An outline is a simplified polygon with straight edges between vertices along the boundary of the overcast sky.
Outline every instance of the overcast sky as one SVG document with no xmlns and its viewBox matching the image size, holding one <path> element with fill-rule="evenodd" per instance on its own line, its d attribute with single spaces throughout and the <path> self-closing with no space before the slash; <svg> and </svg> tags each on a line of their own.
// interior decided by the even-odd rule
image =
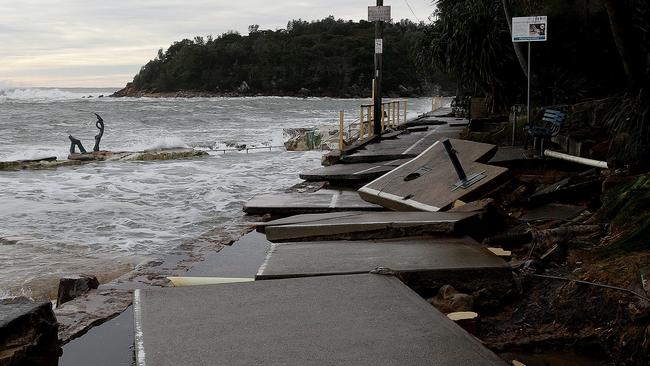
<svg viewBox="0 0 650 366">
<path fill-rule="evenodd" d="M 357 1 L 351 0 L 100 0 L 0 0 L 0 87 L 56 86 L 61 87 L 119 87 L 131 80 L 140 67 L 155 56 L 159 48 L 166 48 L 175 41 L 200 35 L 218 35 L 229 30 L 236 30 L 245 36 L 249 24 L 259 24 L 261 29 L 285 28 L 290 19 L 315 20 L 332 15 L 337 18 L 358 20 L 367 18 L 367 8 L 374 0 Z M 410 11 L 405 0 L 385 1 L 385 5 L 391 5 L 393 19 L 426 20 L 433 11 L 431 0 L 408 0 L 415 14 Z"/>
</svg>

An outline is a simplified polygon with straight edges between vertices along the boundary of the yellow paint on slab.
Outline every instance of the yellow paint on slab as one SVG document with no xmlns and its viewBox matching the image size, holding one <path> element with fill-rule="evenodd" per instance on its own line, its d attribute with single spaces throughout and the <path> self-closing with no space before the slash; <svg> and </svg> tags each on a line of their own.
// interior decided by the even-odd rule
<svg viewBox="0 0 650 366">
<path fill-rule="evenodd" d="M 501 248 L 495 248 L 489 247 L 491 248 L 486 248 L 494 254 L 500 257 L 508 257 L 512 256 L 512 252 Z"/>
<path fill-rule="evenodd" d="M 457 200 L 453 203 L 452 208 L 462 207 L 460 206 L 463 206 L 467 204 L 463 201 L 461 200 Z"/>
<path fill-rule="evenodd" d="M 456 321 L 474 319 L 478 317 L 478 313 L 474 312 L 455 312 L 447 314 L 447 317 L 451 320 Z"/>
</svg>

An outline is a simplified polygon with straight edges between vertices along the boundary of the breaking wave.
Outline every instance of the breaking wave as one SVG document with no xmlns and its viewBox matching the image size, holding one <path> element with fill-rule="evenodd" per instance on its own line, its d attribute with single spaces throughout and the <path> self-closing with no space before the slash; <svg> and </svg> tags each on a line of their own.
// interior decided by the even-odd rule
<svg viewBox="0 0 650 366">
<path fill-rule="evenodd" d="M 0 89 L 0 101 L 9 101 L 13 100 L 22 101 L 28 101 L 32 102 L 37 101 L 55 101 L 72 100 L 88 98 L 92 99 L 111 94 L 111 90 L 85 89 L 70 89 L 48 88 L 18 88 L 14 89 Z"/>
</svg>

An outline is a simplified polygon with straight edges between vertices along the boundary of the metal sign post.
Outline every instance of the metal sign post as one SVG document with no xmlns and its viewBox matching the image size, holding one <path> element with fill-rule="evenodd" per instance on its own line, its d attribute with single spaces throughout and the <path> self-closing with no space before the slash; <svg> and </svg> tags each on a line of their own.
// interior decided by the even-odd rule
<svg viewBox="0 0 650 366">
<path fill-rule="evenodd" d="M 527 74 L 528 78 L 527 83 L 527 124 L 530 125 L 531 119 L 530 97 L 531 93 L 531 42 L 542 41 L 546 41 L 548 28 L 547 25 L 547 16 L 536 16 L 532 17 L 512 17 L 512 42 L 528 42 L 528 70 Z"/>
<path fill-rule="evenodd" d="M 382 70 L 383 38 L 383 22 L 390 20 L 390 16 L 391 10 L 390 6 L 383 6 L 383 0 L 377 0 L 377 6 L 368 6 L 368 21 L 370 22 L 375 21 L 375 45 L 374 62 L 375 68 L 374 77 L 375 81 L 373 91 L 374 92 L 373 101 L 374 110 L 373 127 L 374 135 L 381 136 L 382 130 L 382 124 L 383 114 L 381 108 L 382 101 L 381 92 Z"/>
</svg>

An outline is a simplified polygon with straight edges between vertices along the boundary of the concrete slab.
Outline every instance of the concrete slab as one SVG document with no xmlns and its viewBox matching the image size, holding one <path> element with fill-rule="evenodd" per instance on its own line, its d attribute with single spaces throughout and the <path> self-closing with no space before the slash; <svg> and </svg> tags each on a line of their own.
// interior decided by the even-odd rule
<svg viewBox="0 0 650 366">
<path fill-rule="evenodd" d="M 550 203 L 534 208 L 530 209 L 519 219 L 522 221 L 553 220 L 568 220 L 577 216 L 587 208 L 584 206 L 554 203 Z"/>
<path fill-rule="evenodd" d="M 394 277 L 368 274 L 360 275 L 294 279 L 184 288 L 138 290 L 135 294 L 136 354 L 138 366 L 197 365 L 350 365 L 364 366 L 401 365 L 506 365 L 503 361 Z"/>
<path fill-rule="evenodd" d="M 368 182 L 381 176 L 389 172 L 399 166 L 409 161 L 409 159 L 400 159 L 391 161 L 369 164 L 371 163 L 349 164 L 337 164 L 300 173 L 300 178 L 309 181 L 325 181 L 347 183 L 361 183 Z"/>
<path fill-rule="evenodd" d="M 487 144 L 463 140 L 450 139 L 453 147 L 458 153 L 458 157 L 465 171 L 468 176 L 480 173 L 486 177 L 467 188 L 453 189 L 459 178 L 441 142 L 437 142 L 416 158 L 364 186 L 358 191 L 360 196 L 366 201 L 381 205 L 387 208 L 400 211 L 438 211 L 447 208 L 457 200 L 469 201 L 473 199 L 480 198 L 480 194 L 493 187 L 503 179 L 509 170 L 505 168 L 481 164 L 476 161 L 489 159 L 496 150 L 496 146 Z"/>
<path fill-rule="evenodd" d="M 505 262 L 470 238 L 466 237 L 434 237 L 430 238 L 410 238 L 370 241 L 332 241 L 289 243 L 277 243 L 272 245 L 265 262 L 260 268 L 256 277 L 257 280 L 367 273 L 381 267 L 388 268 L 399 275 L 407 274 L 417 283 L 443 281 L 443 283 L 456 285 L 452 280 L 462 278 L 460 288 L 467 288 L 470 284 L 466 281 L 468 277 L 480 277 L 479 280 L 494 279 L 498 284 L 510 277 L 510 269 Z"/>
<path fill-rule="evenodd" d="M 200 276 L 205 277 L 238 277 L 251 278 L 255 276 L 260 265 L 264 262 L 267 252 L 271 245 L 266 239 L 264 235 L 254 231 L 244 235 L 233 244 L 224 248 L 218 252 L 213 252 L 208 255 L 200 262 L 192 266 L 187 272 L 183 273 L 184 276 L 196 277 Z"/>
<path fill-rule="evenodd" d="M 294 216 L 264 223 L 256 227 L 258 231 L 265 232 L 267 239 L 274 242 L 292 241 L 337 240 L 378 239 L 450 233 L 462 229 L 463 225 L 468 225 L 478 217 L 477 212 L 348 212 L 344 213 L 313 214 Z"/>
<path fill-rule="evenodd" d="M 383 140 L 380 142 L 366 145 L 364 148 L 350 155 L 345 155 L 341 157 L 341 162 L 346 163 L 374 163 L 384 161 L 400 159 L 410 159 L 415 157 L 438 140 L 446 135 L 436 132 L 437 128 L 427 132 L 418 132 L 402 134 L 398 138 L 389 140 Z M 459 132 L 451 131 L 451 136 L 456 137 Z"/>
<path fill-rule="evenodd" d="M 501 165 L 501 163 L 508 163 L 514 161 L 525 160 L 529 159 L 529 151 L 524 149 L 520 147 L 499 147 L 499 148 L 495 155 L 490 159 L 488 163 L 496 165 Z"/>
<path fill-rule="evenodd" d="M 356 192 L 352 191 L 322 190 L 315 193 L 278 193 L 255 196 L 243 208 L 244 212 L 251 214 L 291 215 L 313 213 L 335 212 L 346 211 L 380 211 L 384 209 L 380 206 L 376 205 L 361 200 Z"/>
<path fill-rule="evenodd" d="M 421 119 L 413 121 L 408 123 L 409 126 L 422 126 L 445 125 L 450 125 L 450 126 L 454 125 L 465 126 L 469 124 L 469 120 L 464 118 L 451 117 L 447 116 L 428 116 Z"/>
</svg>

